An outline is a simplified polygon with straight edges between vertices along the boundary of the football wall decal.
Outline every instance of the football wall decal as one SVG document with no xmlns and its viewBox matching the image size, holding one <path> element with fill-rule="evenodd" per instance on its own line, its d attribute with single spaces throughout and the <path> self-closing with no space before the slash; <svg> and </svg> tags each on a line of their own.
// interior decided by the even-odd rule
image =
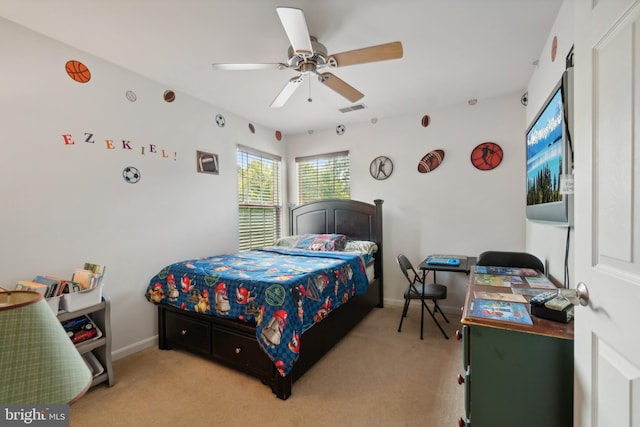
<svg viewBox="0 0 640 427">
<path fill-rule="evenodd" d="M 445 154 L 444 150 L 439 149 L 431 151 L 424 156 L 420 161 L 418 165 L 418 172 L 423 173 L 427 173 L 432 171 L 436 169 L 442 162 L 444 158 Z"/>
</svg>

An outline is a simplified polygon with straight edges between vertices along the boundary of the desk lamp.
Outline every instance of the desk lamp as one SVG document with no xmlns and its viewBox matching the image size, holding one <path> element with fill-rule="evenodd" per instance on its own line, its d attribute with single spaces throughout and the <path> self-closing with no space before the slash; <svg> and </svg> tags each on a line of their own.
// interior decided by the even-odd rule
<svg viewBox="0 0 640 427">
<path fill-rule="evenodd" d="M 92 378 L 91 373 L 55 315 L 51 310 L 41 294 L 29 291 L 0 292 L 0 404 L 49 404 L 72 403 L 83 395 L 89 388 Z"/>
</svg>

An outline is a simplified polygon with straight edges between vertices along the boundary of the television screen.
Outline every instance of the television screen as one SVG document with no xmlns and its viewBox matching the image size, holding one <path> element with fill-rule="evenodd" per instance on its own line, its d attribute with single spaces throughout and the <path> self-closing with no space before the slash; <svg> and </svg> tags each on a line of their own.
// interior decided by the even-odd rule
<svg viewBox="0 0 640 427">
<path fill-rule="evenodd" d="M 527 131 L 526 135 L 527 153 L 526 175 L 527 179 L 526 190 L 527 218 L 531 220 L 559 223 L 570 223 L 571 216 L 568 195 L 561 193 L 561 179 L 570 172 L 569 162 L 571 161 L 569 138 L 566 121 L 568 105 L 563 96 L 567 91 L 563 85 L 569 85 L 566 76 L 556 85 Z"/>
</svg>

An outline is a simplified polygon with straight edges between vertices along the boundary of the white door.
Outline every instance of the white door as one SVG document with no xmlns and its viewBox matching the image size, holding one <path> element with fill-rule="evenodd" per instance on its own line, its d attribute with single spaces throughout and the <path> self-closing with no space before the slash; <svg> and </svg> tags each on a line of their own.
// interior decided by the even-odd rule
<svg viewBox="0 0 640 427">
<path fill-rule="evenodd" d="M 575 210 L 575 275 L 572 286 L 584 281 L 589 291 L 590 301 L 588 307 L 576 307 L 575 324 L 575 370 L 574 425 L 584 427 L 640 427 L 640 0 L 575 0 L 575 84 L 574 89 Z"/>
</svg>

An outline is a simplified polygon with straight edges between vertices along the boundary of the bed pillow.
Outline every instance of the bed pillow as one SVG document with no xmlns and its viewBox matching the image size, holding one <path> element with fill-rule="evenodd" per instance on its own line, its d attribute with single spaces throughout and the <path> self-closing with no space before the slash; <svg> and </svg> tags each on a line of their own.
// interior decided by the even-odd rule
<svg viewBox="0 0 640 427">
<path fill-rule="evenodd" d="M 304 234 L 297 242 L 294 247 L 301 249 L 316 251 L 343 251 L 347 240 L 347 236 L 340 234 Z"/>
<path fill-rule="evenodd" d="M 298 235 L 294 235 L 292 236 L 287 236 L 277 239 L 273 244 L 273 246 L 284 247 L 295 247 L 302 236 Z"/>
<path fill-rule="evenodd" d="M 357 240 L 348 240 L 345 245 L 344 251 L 357 252 L 365 253 L 371 255 L 375 254 L 378 249 L 376 242 Z"/>
</svg>

